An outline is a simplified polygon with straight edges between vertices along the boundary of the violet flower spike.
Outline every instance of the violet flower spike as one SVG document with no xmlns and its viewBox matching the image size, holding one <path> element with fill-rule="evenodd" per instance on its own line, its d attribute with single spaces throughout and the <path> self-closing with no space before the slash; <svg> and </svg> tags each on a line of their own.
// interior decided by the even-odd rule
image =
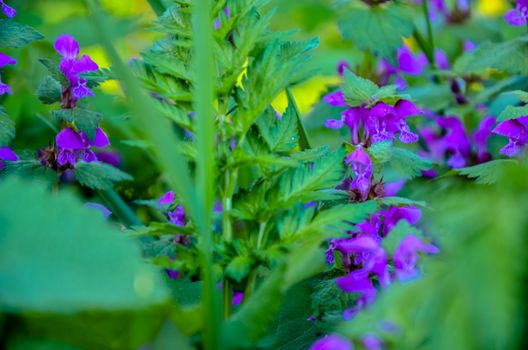
<svg viewBox="0 0 528 350">
<path fill-rule="evenodd" d="M 505 20 L 511 25 L 520 27 L 526 25 L 528 22 L 528 0 L 517 0 L 515 8 L 507 12 L 504 16 Z"/>
<path fill-rule="evenodd" d="M 159 205 L 170 204 L 171 204 L 174 202 L 175 198 L 175 193 L 172 191 L 170 191 L 166 193 L 159 199 Z"/>
<path fill-rule="evenodd" d="M 93 92 L 86 86 L 87 82 L 86 79 L 79 77 L 80 74 L 98 70 L 99 68 L 97 64 L 86 54 L 77 59 L 80 52 L 79 44 L 70 34 L 62 34 L 56 39 L 54 46 L 56 50 L 62 57 L 59 68 L 68 80 L 69 80 L 73 95 L 76 99 L 80 99 L 86 96 L 94 96 Z"/>
<path fill-rule="evenodd" d="M 473 138 L 476 148 L 477 157 L 477 161 L 480 163 L 488 161 L 491 159 L 491 154 L 488 152 L 487 147 L 488 140 L 492 133 L 493 127 L 496 121 L 495 117 L 491 116 L 485 118 L 481 121 L 477 130 L 473 133 Z"/>
<path fill-rule="evenodd" d="M 185 221 L 186 219 L 184 210 L 183 206 L 179 205 L 172 211 L 169 211 L 168 214 L 169 220 L 170 220 L 172 224 L 182 227 L 185 226 Z"/>
<path fill-rule="evenodd" d="M 14 18 L 16 15 L 16 10 L 13 8 L 9 6 L 2 0 L 0 0 L 1 7 L 2 11 L 6 16 L 10 18 Z"/>
</svg>

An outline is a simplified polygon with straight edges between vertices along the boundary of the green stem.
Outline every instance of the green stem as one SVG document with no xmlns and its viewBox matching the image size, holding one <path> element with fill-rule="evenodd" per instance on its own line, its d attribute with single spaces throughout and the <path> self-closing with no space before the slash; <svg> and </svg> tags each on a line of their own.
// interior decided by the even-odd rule
<svg viewBox="0 0 528 350">
<path fill-rule="evenodd" d="M 231 282 L 229 279 L 225 278 L 222 285 L 223 289 L 223 312 L 224 320 L 227 320 L 231 316 L 233 308 L 232 306 L 233 294 L 233 290 Z"/>
<path fill-rule="evenodd" d="M 257 242 L 256 249 L 259 250 L 263 247 L 262 246 L 264 239 L 265 234 L 267 225 L 267 221 L 259 224 L 259 230 Z"/>
<path fill-rule="evenodd" d="M 116 216 L 124 225 L 128 227 L 141 225 L 141 221 L 137 217 L 134 212 L 114 190 L 110 189 L 111 190 L 99 190 L 98 194 L 106 204 Z"/>
<path fill-rule="evenodd" d="M 431 65 L 435 68 L 436 64 L 434 57 L 435 48 L 434 37 L 433 33 L 432 26 L 429 14 L 429 0 L 422 0 L 422 6 L 423 14 L 425 18 L 426 22 L 427 34 L 427 50 L 426 55 Z"/>
<path fill-rule="evenodd" d="M 215 87 L 213 43 L 213 26 L 211 10 L 212 4 L 211 0 L 194 0 L 192 8 L 193 38 L 193 68 L 196 73 L 193 98 L 193 106 L 196 113 L 196 144 L 198 153 L 196 164 L 196 187 L 199 212 L 197 225 L 200 233 L 201 263 L 201 275 L 203 282 L 202 292 L 203 298 L 203 315 L 204 325 L 203 336 L 205 349 L 210 350 L 219 349 L 221 345 L 221 325 L 222 321 L 220 296 L 217 290 L 213 272 L 213 250 L 212 211 L 215 193 L 216 151 L 215 146 L 216 124 L 213 105 Z"/>
</svg>

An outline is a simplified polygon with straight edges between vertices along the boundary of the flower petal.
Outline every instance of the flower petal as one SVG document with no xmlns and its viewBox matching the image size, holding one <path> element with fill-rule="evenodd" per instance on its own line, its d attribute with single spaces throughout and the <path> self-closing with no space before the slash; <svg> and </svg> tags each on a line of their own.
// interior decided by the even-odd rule
<svg viewBox="0 0 528 350">
<path fill-rule="evenodd" d="M 56 139 L 56 143 L 60 148 L 71 149 L 75 149 L 80 150 L 85 148 L 85 145 L 81 135 L 75 131 L 71 128 L 67 128 L 62 130 L 57 134 Z"/>
<path fill-rule="evenodd" d="M 17 63 L 17 61 L 13 58 L 5 54 L 0 52 L 0 68 L 1 68 L 7 65 L 13 65 Z"/>
<path fill-rule="evenodd" d="M 3 160 L 11 161 L 15 161 L 19 160 L 19 157 L 8 147 L 4 146 L 0 148 L 0 159 Z"/>
<path fill-rule="evenodd" d="M 74 37 L 68 34 L 61 34 L 54 43 L 54 47 L 59 54 L 64 58 L 71 59 L 76 59 L 80 51 L 79 44 L 74 38 Z"/>
</svg>

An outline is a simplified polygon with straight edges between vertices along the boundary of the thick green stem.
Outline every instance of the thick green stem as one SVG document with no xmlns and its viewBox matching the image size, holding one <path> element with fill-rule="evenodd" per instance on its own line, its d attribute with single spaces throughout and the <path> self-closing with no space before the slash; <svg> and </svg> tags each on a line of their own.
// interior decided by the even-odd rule
<svg viewBox="0 0 528 350">
<path fill-rule="evenodd" d="M 121 222 L 123 224 L 128 227 L 133 226 L 141 225 L 141 221 L 140 221 L 135 214 L 119 195 L 112 189 L 110 190 L 102 190 L 98 191 L 99 196 L 102 198 L 105 203 L 111 210 Z"/>
</svg>

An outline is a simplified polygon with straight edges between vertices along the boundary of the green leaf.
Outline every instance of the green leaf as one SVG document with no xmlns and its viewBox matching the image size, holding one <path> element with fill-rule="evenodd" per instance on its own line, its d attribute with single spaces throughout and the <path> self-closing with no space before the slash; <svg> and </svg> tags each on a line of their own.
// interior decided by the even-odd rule
<svg viewBox="0 0 528 350">
<path fill-rule="evenodd" d="M 8 116 L 5 112 L 4 108 L 0 105 L 0 146 L 8 145 L 11 141 L 16 135 L 15 123 Z"/>
<path fill-rule="evenodd" d="M 487 184 L 487 185 L 495 183 L 502 175 L 505 170 L 512 165 L 517 163 L 517 161 L 512 159 L 498 159 L 500 160 L 495 160 L 469 167 L 462 168 L 456 170 L 459 174 L 475 179 L 476 183 L 481 184 Z"/>
<path fill-rule="evenodd" d="M 24 311 L 70 313 L 91 310 L 122 310 L 139 309 L 164 302 L 168 296 L 168 291 L 160 281 L 158 273 L 150 266 L 144 263 L 137 246 L 103 220 L 99 214 L 87 208 L 69 192 L 51 193 L 40 183 L 34 181 L 28 182 L 13 177 L 0 183 L 0 191 L 3 199 L 0 203 L 0 215 L 2 223 L 0 234 L 0 308 L 14 312 Z"/>
<path fill-rule="evenodd" d="M 299 138 L 299 134 L 297 128 L 297 120 L 292 106 L 290 105 L 285 112 L 279 121 L 276 114 L 272 107 L 269 107 L 257 121 L 257 126 L 261 135 L 269 147 L 271 152 L 287 152 L 293 149 L 297 144 Z"/>
<path fill-rule="evenodd" d="M 509 41 L 498 43 L 484 43 L 480 45 L 474 50 L 463 55 L 454 65 L 454 71 L 466 74 L 474 72 L 482 71 L 489 68 L 493 68 L 506 71 L 512 74 L 528 74 L 528 63 L 526 59 L 528 55 L 528 35 L 520 38 Z"/>
<path fill-rule="evenodd" d="M 337 236 L 339 233 L 350 229 L 353 224 L 356 224 L 367 218 L 377 210 L 378 206 L 374 200 L 361 203 L 339 205 L 323 211 L 319 212 L 311 222 L 296 233 L 298 236 L 310 232 L 321 232 L 327 237 Z"/>
<path fill-rule="evenodd" d="M 31 27 L 21 24 L 9 19 L 2 19 L 0 22 L 0 47 L 7 48 L 19 48 L 25 46 L 33 41 L 40 40 L 44 38 L 41 34 Z"/>
<path fill-rule="evenodd" d="M 392 228 L 387 235 L 382 241 L 382 246 L 391 257 L 402 240 L 407 236 L 411 234 L 417 236 L 415 237 L 421 238 L 423 235 L 422 231 L 419 229 L 410 225 L 406 220 L 400 220 L 397 225 Z"/>
<path fill-rule="evenodd" d="M 411 206 L 409 205 L 425 208 L 427 208 L 427 203 L 423 201 L 417 201 L 406 198 L 400 197 L 382 197 L 375 200 L 382 205 L 391 206 Z"/>
<path fill-rule="evenodd" d="M 44 65 L 52 77 L 62 85 L 65 86 L 69 85 L 69 83 L 63 73 L 60 71 L 59 66 L 59 62 L 55 60 L 43 58 L 39 58 L 39 62 Z"/>
<path fill-rule="evenodd" d="M 99 162 L 78 162 L 75 167 L 74 174 L 77 180 L 82 185 L 94 189 L 112 189 L 115 182 L 132 180 L 132 177 L 128 174 L 108 164 Z"/>
<path fill-rule="evenodd" d="M 61 84 L 57 80 L 50 76 L 46 76 L 41 83 L 38 88 L 36 92 L 37 96 L 42 103 L 47 104 L 52 104 L 56 102 L 61 102 L 62 92 Z"/>
<path fill-rule="evenodd" d="M 58 176 L 56 172 L 49 168 L 42 166 L 39 160 L 33 159 L 21 159 L 15 162 L 8 162 L 4 161 L 4 168 L 0 172 L 3 175 L 9 176 L 14 175 L 30 180 L 34 180 L 38 179 L 43 180 L 52 184 L 56 183 L 58 180 Z"/>
<path fill-rule="evenodd" d="M 290 169 L 281 176 L 279 184 L 275 192 L 277 200 L 275 204 L 279 206 L 288 207 L 295 201 L 305 201 L 316 200 L 322 195 L 319 191 L 327 189 L 333 189 L 344 179 L 345 167 L 343 160 L 344 156 L 344 149 L 340 148 L 324 157 L 316 160 L 312 163 L 306 163 L 294 169 Z"/>
<path fill-rule="evenodd" d="M 508 106 L 503 110 L 505 111 L 501 112 L 497 119 L 499 122 L 507 120 L 514 119 L 518 118 L 522 116 L 528 116 L 528 105 L 527 105 L 519 107 L 515 106 Z"/>
<path fill-rule="evenodd" d="M 338 23 L 339 28 L 344 38 L 351 41 L 361 50 L 369 50 L 383 58 L 394 59 L 394 55 L 397 49 L 403 45 L 402 38 L 411 36 L 413 29 L 413 22 L 407 10 L 401 6 L 396 5 L 382 6 L 365 6 L 367 5 L 352 9 L 344 14 L 342 19 Z"/>
<path fill-rule="evenodd" d="M 223 349 L 232 349 L 249 348 L 264 334 L 279 308 L 283 297 L 283 283 L 285 272 L 284 266 L 278 266 L 262 283 L 256 291 L 232 318 L 225 323 L 223 330 L 225 342 Z"/>
<path fill-rule="evenodd" d="M 358 106 L 370 101 L 372 96 L 377 92 L 379 88 L 376 84 L 369 80 L 363 78 L 356 75 L 350 70 L 345 70 L 345 73 L 343 89 L 343 93 L 347 102 L 347 105 L 352 106 Z"/>
<path fill-rule="evenodd" d="M 250 270 L 254 260 L 247 256 L 242 255 L 234 258 L 227 266 L 225 271 L 226 275 L 233 279 L 239 283 L 247 276 Z"/>
<path fill-rule="evenodd" d="M 526 103 L 528 104 L 528 92 L 527 92 L 520 90 L 514 90 L 516 91 L 511 91 L 507 93 L 510 94 L 511 94 L 517 97 L 521 102 Z"/>
<path fill-rule="evenodd" d="M 61 109 L 50 112 L 54 116 L 60 120 L 62 120 L 70 122 L 74 122 L 76 126 L 80 129 L 91 139 L 94 137 L 96 128 L 98 127 L 99 123 L 102 118 L 102 114 L 85 109 L 79 108 L 72 109 Z"/>
</svg>

